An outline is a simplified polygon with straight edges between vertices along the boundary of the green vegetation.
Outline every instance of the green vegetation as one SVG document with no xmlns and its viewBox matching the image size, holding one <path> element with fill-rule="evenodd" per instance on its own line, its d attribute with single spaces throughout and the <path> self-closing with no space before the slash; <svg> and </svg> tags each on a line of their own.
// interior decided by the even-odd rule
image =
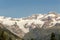
<svg viewBox="0 0 60 40">
<path fill-rule="evenodd" d="M 33 38 L 30 40 L 35 40 Z"/>
<path fill-rule="evenodd" d="M 51 40 L 56 40 L 55 35 L 54 33 L 51 33 Z"/>
<path fill-rule="evenodd" d="M 19 40 L 23 40 L 17 37 L 17 36 L 12 34 L 12 33 L 5 31 L 0 28 L 0 40 L 17 40 L 15 39 Z"/>
<path fill-rule="evenodd" d="M 17 40 L 15 39 L 20 40 L 25 40 L 18 37 L 12 33 L 8 31 L 4 30 L 0 28 L 0 40 Z M 52 31 L 51 35 L 50 40 L 57 40 L 56 38 L 55 32 L 54 34 Z M 60 34 L 58 34 L 58 37 L 59 39 L 57 39 L 60 40 L 60 35 Z M 35 38 L 31 38 L 30 40 L 35 40 Z M 28 38 L 28 40 L 29 40 L 29 39 Z"/>
</svg>

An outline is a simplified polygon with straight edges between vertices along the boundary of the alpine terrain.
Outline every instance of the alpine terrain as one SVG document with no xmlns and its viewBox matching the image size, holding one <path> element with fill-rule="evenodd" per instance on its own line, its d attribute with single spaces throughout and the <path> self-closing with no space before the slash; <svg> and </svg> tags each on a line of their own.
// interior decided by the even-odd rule
<svg viewBox="0 0 60 40">
<path fill-rule="evenodd" d="M 22 39 L 27 40 L 34 40 L 32 39 L 37 40 L 50 40 L 51 34 L 52 32 L 55 33 L 56 39 L 59 40 L 60 32 L 60 14 L 55 12 L 50 12 L 46 14 L 35 14 L 31 16 L 20 18 L 14 18 L 2 16 L 0 16 L 0 29 L 8 32 L 11 33 L 16 36 Z M 16 40 L 18 40 L 17 38 Z"/>
</svg>

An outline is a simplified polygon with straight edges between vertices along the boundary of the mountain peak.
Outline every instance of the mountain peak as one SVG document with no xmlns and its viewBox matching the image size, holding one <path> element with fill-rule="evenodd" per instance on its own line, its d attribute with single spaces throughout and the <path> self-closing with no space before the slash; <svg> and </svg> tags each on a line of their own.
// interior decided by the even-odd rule
<svg viewBox="0 0 60 40">
<path fill-rule="evenodd" d="M 60 24 L 60 16 L 57 13 L 54 12 L 49 12 L 48 14 L 34 14 L 35 15 L 29 16 L 29 17 L 25 17 L 25 18 L 11 18 L 11 17 L 4 17 L 4 16 L 0 16 L 0 23 L 2 23 L 3 25 L 7 25 L 5 26 L 8 29 L 11 29 L 10 31 L 12 31 L 15 34 L 19 35 L 19 32 L 21 32 L 22 33 L 23 37 L 25 33 L 28 33 L 31 30 L 37 27 L 37 28 L 43 28 L 43 29 L 47 29 L 56 26 L 56 24 Z M 14 25 L 14 24 L 17 25 L 17 27 L 15 27 L 14 26 L 12 27 L 12 25 Z M 18 31 L 16 34 L 14 31 Z M 19 31 L 19 30 L 21 30 L 21 31 Z M 18 29 L 20 29 L 18 30 Z M 6 26 L 7 26 L 7 27 Z M 13 30 L 14 29 L 14 30 Z"/>
</svg>

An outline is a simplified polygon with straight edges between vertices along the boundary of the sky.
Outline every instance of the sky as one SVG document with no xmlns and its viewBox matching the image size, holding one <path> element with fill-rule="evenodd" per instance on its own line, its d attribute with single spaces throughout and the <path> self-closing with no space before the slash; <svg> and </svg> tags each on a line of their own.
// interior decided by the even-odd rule
<svg viewBox="0 0 60 40">
<path fill-rule="evenodd" d="M 60 0 L 0 0 L 0 16 L 13 17 L 17 17 L 15 18 L 20 17 L 25 17 L 29 16 L 33 14 L 42 14 L 47 13 L 51 11 L 53 11 L 59 13 L 60 13 Z"/>
</svg>

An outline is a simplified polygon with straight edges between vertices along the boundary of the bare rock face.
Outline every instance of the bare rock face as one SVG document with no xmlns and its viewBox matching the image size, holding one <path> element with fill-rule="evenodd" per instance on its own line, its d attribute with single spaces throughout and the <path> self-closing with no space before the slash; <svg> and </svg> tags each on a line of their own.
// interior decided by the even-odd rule
<svg viewBox="0 0 60 40">
<path fill-rule="evenodd" d="M 1 16 L 0 19 L 0 28 L 4 30 L 5 31 L 9 32 L 16 36 L 20 38 L 23 38 L 25 40 L 31 40 L 31 38 L 35 39 L 36 40 L 49 40 L 50 38 L 50 34 L 53 32 L 57 34 L 58 32 L 59 34 L 60 26 L 60 14 L 58 14 L 54 12 L 50 12 L 47 14 L 36 14 L 28 17 L 20 18 L 14 18 Z"/>
</svg>

